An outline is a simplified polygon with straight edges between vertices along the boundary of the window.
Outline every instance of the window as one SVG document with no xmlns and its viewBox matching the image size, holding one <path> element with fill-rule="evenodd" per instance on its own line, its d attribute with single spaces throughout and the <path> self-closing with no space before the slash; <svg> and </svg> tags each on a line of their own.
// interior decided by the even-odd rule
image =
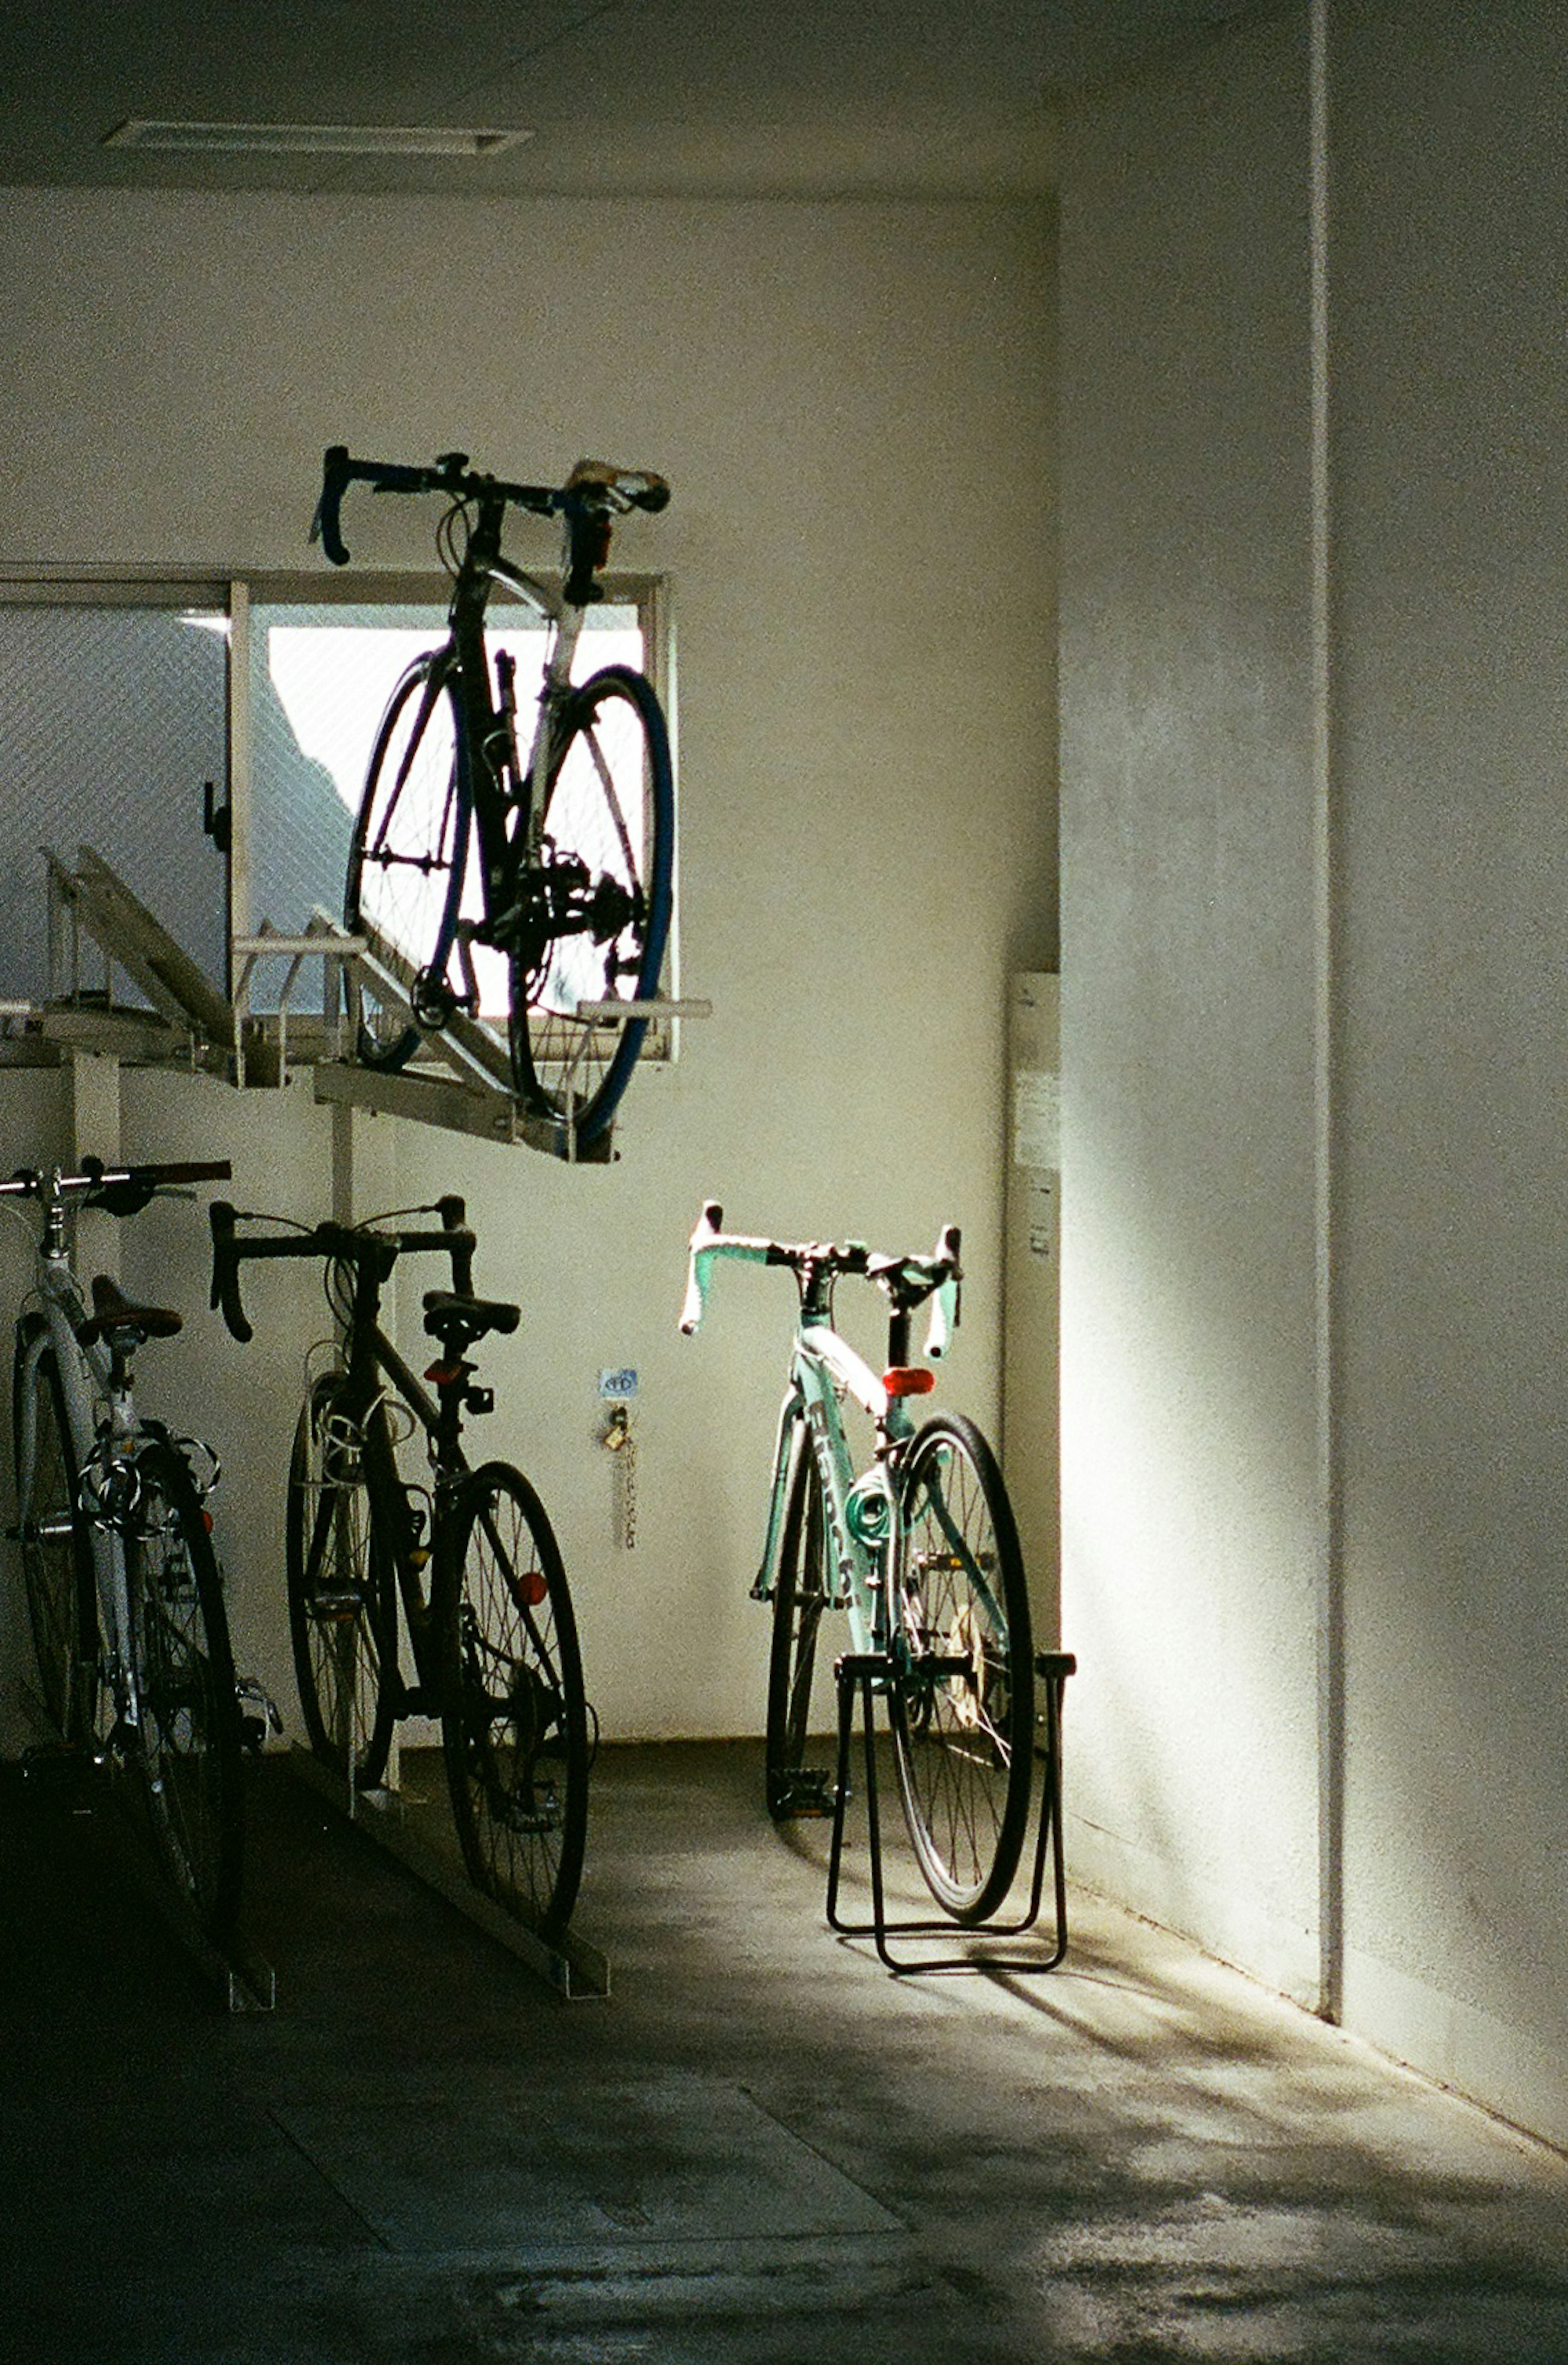
<svg viewBox="0 0 1568 2365">
<path fill-rule="evenodd" d="M 71 981 L 50 978 L 47 848 L 72 868 L 84 843 L 104 857 L 205 973 L 221 986 L 227 972 L 227 872 L 220 851 L 203 829 L 206 783 L 221 803 L 228 779 L 227 587 L 42 585 L 0 586 L 0 997 L 40 1003 Z"/>
<path fill-rule="evenodd" d="M 413 656 L 440 642 L 446 620 L 446 584 L 361 576 L 350 583 L 319 576 L 250 583 L 43 581 L 0 584 L 0 999 L 41 1003 L 80 982 L 50 967 L 47 848 L 73 869 L 82 845 L 104 857 L 222 995 L 230 992 L 231 936 L 252 934 L 263 919 L 286 935 L 303 931 L 315 909 L 340 914 L 350 835 L 377 724 L 390 691 Z M 660 587 L 649 578 L 612 578 L 585 626 L 576 667 L 579 679 L 607 662 L 630 663 L 649 673 L 668 706 L 667 621 Z M 516 659 L 521 734 L 528 736 L 545 634 L 529 611 L 497 605 L 489 638 Z M 504 1013 L 504 964 L 481 953 L 477 975 L 487 1015 Z M 253 981 L 252 1008 L 275 1007 L 282 967 L 267 964 Z M 232 841 L 223 849 L 204 825 L 208 804 L 232 807 Z M 319 972 L 297 980 L 290 1008 L 320 1009 Z M 116 996 L 140 999 L 118 971 Z M 634 838 L 644 826 L 641 813 L 627 816 Z"/>
<path fill-rule="evenodd" d="M 340 913 L 350 838 L 378 723 L 398 682 L 412 661 L 441 641 L 445 625 L 445 600 L 380 597 L 323 600 L 312 583 L 313 599 L 260 589 L 250 601 L 247 635 L 249 699 L 248 905 L 254 924 L 265 918 L 287 934 L 302 928 L 315 909 Z M 646 668 L 652 656 L 651 593 L 631 589 L 591 609 L 578 646 L 575 672 L 579 680 L 610 662 Z M 487 634 L 492 658 L 504 653 L 515 663 L 520 736 L 526 745 L 546 650 L 546 628 L 524 611 L 496 608 Z M 476 949 L 482 1016 L 505 1024 L 507 987 L 505 959 Z M 396 948 L 418 956 L 433 939 L 437 913 L 415 919 L 416 941 Z M 644 816 L 638 812 L 625 816 L 640 858 Z M 478 913 L 477 883 L 471 872 L 465 911 Z M 311 990 L 302 979 L 293 1000 Z"/>
</svg>

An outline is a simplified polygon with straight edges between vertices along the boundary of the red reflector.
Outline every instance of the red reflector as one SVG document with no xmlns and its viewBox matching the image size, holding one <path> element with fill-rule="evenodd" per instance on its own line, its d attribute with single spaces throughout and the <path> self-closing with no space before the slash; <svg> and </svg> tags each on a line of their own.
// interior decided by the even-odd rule
<svg viewBox="0 0 1568 2365">
<path fill-rule="evenodd" d="M 439 1386 L 452 1384 L 461 1376 L 462 1367 L 460 1363 L 443 1364 L 437 1361 L 427 1368 L 423 1375 L 427 1381 Z"/>
<path fill-rule="evenodd" d="M 548 1589 L 547 1582 L 543 1573 L 535 1567 L 513 1572 L 513 1581 L 517 1593 L 527 1607 L 537 1608 L 546 1599 Z"/>
<path fill-rule="evenodd" d="M 895 1398 L 928 1394 L 935 1387 L 935 1373 L 924 1367 L 891 1367 L 882 1374 L 882 1384 L 889 1396 Z"/>
</svg>

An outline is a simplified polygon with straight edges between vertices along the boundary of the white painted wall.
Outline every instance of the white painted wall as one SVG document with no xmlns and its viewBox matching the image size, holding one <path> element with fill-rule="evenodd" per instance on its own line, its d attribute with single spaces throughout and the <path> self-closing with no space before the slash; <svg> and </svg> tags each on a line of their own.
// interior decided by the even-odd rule
<svg viewBox="0 0 1568 2365">
<path fill-rule="evenodd" d="M 464 1191 L 479 1228 L 478 1285 L 522 1300 L 522 1330 L 485 1355 L 502 1404 L 484 1441 L 530 1469 L 555 1516 L 575 1581 L 591 1690 L 610 1734 L 750 1732 L 759 1721 L 766 1616 L 747 1600 L 791 1303 L 780 1276 L 722 1275 L 707 1332 L 678 1339 L 686 1238 L 704 1194 L 719 1193 L 744 1227 L 925 1244 L 945 1218 L 964 1224 L 971 1283 L 948 1394 L 989 1419 L 996 1408 L 1005 978 L 1054 952 L 1047 551 L 1050 223 L 1038 210 L 1006 206 L 495 204 L 21 194 L 0 200 L 4 561 L 297 568 L 325 443 L 405 458 L 461 445 L 502 472 L 547 474 L 587 451 L 664 469 L 676 488 L 670 510 L 624 531 L 619 554 L 672 576 L 678 631 L 683 978 L 717 1014 L 689 1030 L 679 1068 L 633 1083 L 614 1169 L 583 1171 L 375 1120 L 390 1197 Z M 204 1234 L 176 1210 L 127 1232 L 127 1276 L 162 1267 L 194 1321 L 167 1356 L 168 1387 L 226 1453 L 225 1537 L 241 1648 L 292 1705 L 282 1601 L 279 1500 L 302 1348 L 323 1328 L 319 1300 L 268 1273 L 255 1346 L 237 1348 L 205 1306 Z M 241 1205 L 327 1213 L 329 1119 L 295 1086 L 281 1103 L 194 1080 L 127 1077 L 128 1154 L 230 1153 Z M 614 1545 L 608 1462 L 593 1442 L 599 1367 L 632 1362 L 641 1371 L 638 1549 Z M 389 500 L 354 513 L 356 559 L 427 566 L 432 521 Z M 0 1077 L 5 1163 L 39 1154 L 40 1085 Z"/>
<path fill-rule="evenodd" d="M 1329 0 L 1327 833 L 1315 851 L 1308 289 L 1308 9 L 1290 10 L 1085 118 L 1063 203 L 1063 887 L 1067 1115 L 1066 1635 L 1084 1659 L 1070 1703 L 1076 1857 L 1119 1892 L 1309 2001 L 1317 1977 L 1355 2030 L 1558 2142 L 1568 2141 L 1568 1789 L 1560 1730 L 1568 1664 L 1560 1576 L 1568 1515 L 1563 965 L 1568 842 L 1561 653 L 1568 623 L 1568 503 L 1562 462 L 1564 63 L 1557 9 Z M 1326 1093 L 1313 1120 L 1318 982 L 1332 1023 Z M 1325 1340 L 1313 1335 L 1315 1256 L 1332 1250 Z"/>
<path fill-rule="evenodd" d="M 1081 126 L 1062 214 L 1062 632 L 1064 1237 L 1064 1639 L 1081 1658 L 1070 1701 L 1075 1856 L 1081 1871 L 1304 1999 L 1316 1984 L 1312 827 L 1310 765 L 1305 50 L 1299 27 L 1271 25 L 1170 78 L 1140 84 Z"/>
<path fill-rule="evenodd" d="M 1567 60 L 1557 8 L 1471 1 L 1435 12 L 1414 5 L 1339 6 L 1335 22 L 1337 617 L 1342 715 L 1344 1058 L 1339 1275 L 1348 1661 L 1346 2010 L 1375 2039 L 1568 2144 L 1568 1633 L 1562 1578 L 1568 1517 L 1568 489 L 1563 443 Z"/>
</svg>

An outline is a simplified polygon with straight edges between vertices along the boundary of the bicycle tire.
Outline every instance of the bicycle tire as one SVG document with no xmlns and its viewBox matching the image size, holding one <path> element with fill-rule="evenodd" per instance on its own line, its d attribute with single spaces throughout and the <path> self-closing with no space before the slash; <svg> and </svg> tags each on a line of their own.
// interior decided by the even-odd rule
<svg viewBox="0 0 1568 2365">
<path fill-rule="evenodd" d="M 560 1552 L 543 1506 L 530 1483 L 511 1466 L 490 1462 L 466 1476 L 456 1508 L 451 1554 L 442 1553 L 436 1613 L 442 1654 L 443 1750 L 455 1825 L 469 1877 L 479 1890 L 543 1934 L 564 1930 L 577 1895 L 586 1844 L 589 1755 L 588 1725 L 573 1608 Z"/>
<path fill-rule="evenodd" d="M 219 1938 L 232 1928 L 239 1906 L 244 1833 L 241 1719 L 221 1581 L 206 1514 L 186 1464 L 174 1447 L 159 1439 L 142 1447 L 136 1459 L 137 1496 L 123 1534 L 137 1698 L 137 1725 L 128 1747 L 140 1770 L 153 1838 L 174 1888 L 208 1933 Z"/>
<path fill-rule="evenodd" d="M 791 1440 L 784 1524 L 773 1591 L 765 1755 L 767 1810 L 776 1821 L 830 1811 L 831 1796 L 829 1769 L 805 1764 L 812 1730 L 818 1633 L 822 1613 L 833 1597 L 833 1586 L 822 1483 L 803 1420 L 796 1419 Z"/>
<path fill-rule="evenodd" d="M 397 1706 L 397 1601 L 391 1552 L 385 1542 L 386 1509 L 377 1518 L 369 1463 L 392 1454 L 385 1414 L 378 1406 L 369 1418 L 383 1432 L 367 1456 L 364 1423 L 345 1405 L 342 1375 L 328 1373 L 316 1382 L 299 1415 L 291 1452 L 286 1520 L 286 1568 L 291 1640 L 302 1714 L 313 1754 L 355 1788 L 375 1788 L 385 1774 Z"/>
<path fill-rule="evenodd" d="M 649 999 L 657 992 L 669 932 L 672 900 L 674 809 L 673 768 L 666 721 L 651 683 L 633 668 L 610 665 L 572 691 L 566 702 L 544 792 L 540 827 L 551 852 L 551 867 L 524 876 L 519 882 L 524 913 L 538 904 L 544 915 L 513 942 L 509 956 L 509 1039 L 514 1091 L 528 1110 L 552 1119 L 570 1115 L 579 1148 L 595 1142 L 610 1126 L 647 1036 L 647 1019 L 587 1023 L 576 1015 L 579 1003 Z M 623 918 L 600 937 L 589 930 L 551 935 L 546 921 L 551 878 L 576 862 Z M 645 843 L 637 853 L 638 817 L 645 817 Z"/>
<path fill-rule="evenodd" d="M 901 1535 L 896 1571 L 894 1673 L 888 1698 L 900 1794 L 914 1852 L 929 1889 L 946 1912 L 962 1923 L 982 1922 L 1002 1904 L 1015 1875 L 1026 1828 L 1033 1776 L 1033 1663 L 1027 1592 L 1014 1518 L 995 1457 L 979 1429 L 961 1416 L 938 1413 L 920 1427 L 902 1459 L 900 1474 Z"/>
<path fill-rule="evenodd" d="M 416 997 L 438 992 L 445 979 L 459 915 L 471 828 L 472 793 L 466 747 L 448 649 L 444 647 L 418 658 L 399 678 L 379 723 L 351 841 L 343 899 L 344 926 L 350 934 L 372 933 L 374 950 Z M 362 974 L 357 1055 L 361 1063 L 386 1072 L 404 1066 L 422 1037 L 402 1003 Z"/>
<path fill-rule="evenodd" d="M 92 1555 L 79 1506 L 79 1474 L 53 1347 L 39 1344 L 47 1336 L 47 1321 L 37 1313 L 25 1316 L 17 1329 L 13 1370 L 13 1433 L 19 1538 L 25 1589 L 42 1706 L 61 1740 L 73 1745 L 87 1739 L 94 1728 L 99 1676 L 96 1595 Z M 28 1452 L 26 1395 L 32 1395 L 31 1448 Z"/>
</svg>

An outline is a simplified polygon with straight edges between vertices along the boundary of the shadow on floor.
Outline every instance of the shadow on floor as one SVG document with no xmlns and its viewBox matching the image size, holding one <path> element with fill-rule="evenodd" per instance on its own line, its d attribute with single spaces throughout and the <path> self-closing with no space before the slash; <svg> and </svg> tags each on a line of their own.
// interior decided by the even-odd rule
<svg viewBox="0 0 1568 2365">
<path fill-rule="evenodd" d="M 74 1811 L 71 1794 L 0 1775 L 4 2153 L 0 2306 L 9 2355 L 91 2365 L 476 2365 L 493 2359 L 670 2365 L 1025 2364 L 1108 2359 L 1476 2360 L 1559 2365 L 1568 2357 L 1568 2171 L 1560 2161 L 1143 1925 L 1077 1898 L 1069 1959 L 1047 1979 L 890 1980 L 863 1946 L 836 1943 L 823 1926 L 826 1826 L 776 1835 L 760 1810 L 760 1753 L 738 1743 L 605 1749 L 597 1770 L 589 1867 L 577 1919 L 613 1965 L 609 1999 L 565 2004 L 267 1760 L 253 1781 L 247 1928 L 278 1976 L 274 2012 L 230 2018 L 198 1987 L 129 1871 L 116 1819 Z M 901 1872 L 902 1903 L 923 1911 L 924 1891 Z"/>
</svg>

